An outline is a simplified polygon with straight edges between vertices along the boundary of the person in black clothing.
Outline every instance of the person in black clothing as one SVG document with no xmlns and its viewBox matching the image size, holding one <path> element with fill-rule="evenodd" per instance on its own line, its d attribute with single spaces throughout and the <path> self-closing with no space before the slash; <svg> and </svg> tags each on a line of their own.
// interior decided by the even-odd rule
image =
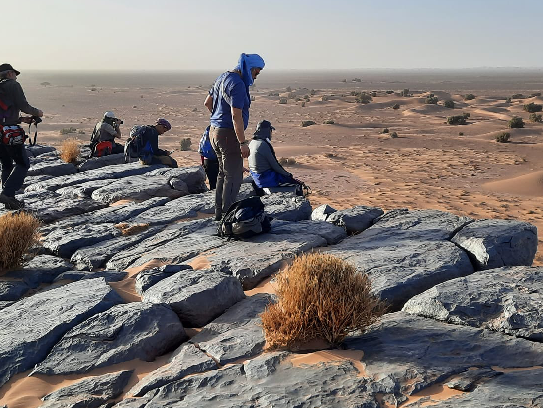
<svg viewBox="0 0 543 408">
<path fill-rule="evenodd" d="M 8 144 L 5 136 L 8 130 L 13 129 L 19 125 L 22 121 L 30 123 L 31 118 L 20 118 L 19 115 L 21 111 L 30 115 L 42 118 L 43 114 L 41 110 L 31 106 L 27 101 L 21 86 L 17 81 L 17 76 L 21 73 L 15 69 L 9 64 L 5 63 L 0 65 L 0 128 L 2 135 L 2 141 L 0 144 L 0 160 L 2 167 L 1 175 L 2 183 L 2 190 L 0 194 L 0 202 L 4 204 L 6 208 L 14 210 L 23 208 L 24 204 L 15 198 L 15 194 L 22 186 L 30 165 L 26 150 L 24 144 L 24 138 L 20 138 L 20 143 L 16 144 Z"/>
<path fill-rule="evenodd" d="M 142 135 L 143 143 L 143 148 L 139 160 L 145 164 L 163 164 L 176 169 L 178 166 L 177 162 L 170 156 L 171 152 L 169 151 L 163 150 L 158 147 L 158 137 L 171 129 L 171 125 L 165 118 L 159 118 L 154 126 L 147 126 Z"/>
</svg>

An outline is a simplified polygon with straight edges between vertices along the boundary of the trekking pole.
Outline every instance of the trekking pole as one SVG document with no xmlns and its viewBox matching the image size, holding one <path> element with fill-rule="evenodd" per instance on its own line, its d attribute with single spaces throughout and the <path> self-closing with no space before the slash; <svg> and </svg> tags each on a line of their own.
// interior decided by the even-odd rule
<svg viewBox="0 0 543 408">
<path fill-rule="evenodd" d="M 29 137 L 29 144 L 30 146 L 34 146 L 36 145 L 38 130 L 37 131 L 38 125 L 38 123 L 42 122 L 41 118 L 37 116 L 32 116 L 29 124 L 29 128 L 28 132 L 30 136 L 31 132 L 31 127 L 34 122 L 35 126 L 35 130 L 33 140 L 33 142 L 31 137 Z"/>
</svg>

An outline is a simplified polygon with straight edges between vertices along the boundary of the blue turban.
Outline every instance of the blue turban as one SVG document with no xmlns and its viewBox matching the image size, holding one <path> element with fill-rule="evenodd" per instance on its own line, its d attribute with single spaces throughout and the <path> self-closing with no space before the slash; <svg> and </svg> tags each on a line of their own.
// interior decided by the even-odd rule
<svg viewBox="0 0 543 408">
<path fill-rule="evenodd" d="M 238 70 L 241 72 L 243 81 L 247 87 L 251 86 L 254 82 L 252 77 L 251 70 L 253 68 L 264 68 L 265 64 L 264 60 L 257 54 L 248 54 L 242 53 L 234 70 Z"/>
</svg>

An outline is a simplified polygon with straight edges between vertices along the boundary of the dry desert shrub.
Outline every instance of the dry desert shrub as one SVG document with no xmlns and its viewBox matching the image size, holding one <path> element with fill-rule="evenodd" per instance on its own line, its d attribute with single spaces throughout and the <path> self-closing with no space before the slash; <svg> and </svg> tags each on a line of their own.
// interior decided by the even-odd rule
<svg viewBox="0 0 543 408">
<path fill-rule="evenodd" d="M 326 254 L 314 253 L 301 256 L 295 259 L 291 266 L 278 274 L 276 280 L 278 302 L 269 305 L 261 315 L 262 323 L 268 347 L 273 348 L 291 347 L 297 343 L 309 341 L 318 338 L 322 338 L 332 345 L 339 345 L 349 333 L 364 330 L 379 319 L 385 311 L 384 305 L 378 298 L 371 294 L 371 285 L 367 275 L 358 273 L 354 266 L 336 257 Z"/>
<path fill-rule="evenodd" d="M 521 117 L 514 116 L 509 122 L 508 124 L 509 128 L 523 128 L 525 124 Z"/>
<path fill-rule="evenodd" d="M 296 165 L 297 163 L 297 161 L 293 158 L 282 157 L 278 160 L 281 165 Z"/>
<path fill-rule="evenodd" d="M 183 151 L 189 151 L 191 147 L 192 142 L 190 138 L 182 138 L 180 141 L 180 150 Z"/>
<path fill-rule="evenodd" d="M 71 138 L 65 140 L 62 144 L 60 150 L 60 156 L 63 161 L 67 163 L 71 163 L 75 164 L 80 154 L 79 140 Z"/>
<path fill-rule="evenodd" d="M 529 120 L 532 122 L 543 122 L 543 118 L 542 114 L 531 113 L 529 117 Z"/>
<path fill-rule="evenodd" d="M 128 223 L 124 222 L 116 224 L 115 223 L 114 227 L 120 230 L 122 234 L 126 236 L 133 235 L 146 230 L 149 228 L 149 224 L 147 223 L 134 224 L 132 225 Z"/>
<path fill-rule="evenodd" d="M 499 133 L 495 138 L 496 142 L 501 143 L 505 143 L 509 142 L 510 138 L 510 133 L 508 132 L 501 132 L 503 133 Z"/>
<path fill-rule="evenodd" d="M 39 239 L 38 229 L 41 223 L 33 216 L 25 212 L 10 212 L 0 216 L 0 246 L 2 249 L 0 252 L 0 272 L 16 268 L 21 265 L 24 255 L 28 253 L 30 248 L 37 244 Z"/>
</svg>

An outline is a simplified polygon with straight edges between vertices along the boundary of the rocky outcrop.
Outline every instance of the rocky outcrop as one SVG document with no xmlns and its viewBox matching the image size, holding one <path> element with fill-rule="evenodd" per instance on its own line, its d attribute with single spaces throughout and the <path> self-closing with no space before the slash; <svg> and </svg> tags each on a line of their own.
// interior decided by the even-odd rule
<svg viewBox="0 0 543 408">
<path fill-rule="evenodd" d="M 312 220 L 325 221 L 341 227 L 345 229 L 347 233 L 352 234 L 362 232 L 371 226 L 377 218 L 384 214 L 383 210 L 375 207 L 359 206 L 344 210 L 336 210 L 326 204 L 318 207 L 312 212 L 311 217 Z"/>
<path fill-rule="evenodd" d="M 31 368 L 42 361 L 56 342 L 69 330 L 81 322 L 97 313 L 107 310 L 113 306 L 122 302 L 121 298 L 109 287 L 103 279 L 91 279 L 72 283 L 23 299 L 3 309 L 0 315 L 0 325 L 3 329 L 0 333 L 0 386 L 6 383 L 13 375 Z"/>
</svg>

